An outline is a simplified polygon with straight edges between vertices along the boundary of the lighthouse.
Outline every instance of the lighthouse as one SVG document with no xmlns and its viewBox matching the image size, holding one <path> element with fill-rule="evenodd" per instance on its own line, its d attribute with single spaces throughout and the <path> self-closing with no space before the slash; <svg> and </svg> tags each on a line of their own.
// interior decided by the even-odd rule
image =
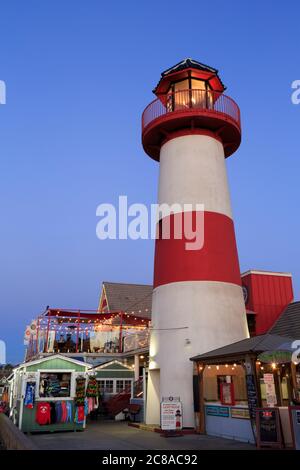
<svg viewBox="0 0 300 470">
<path fill-rule="evenodd" d="M 147 106 L 142 115 L 142 142 L 145 152 L 159 164 L 158 204 L 177 208 L 174 212 L 161 217 L 158 223 L 158 235 L 155 247 L 154 278 L 146 418 L 147 424 L 158 424 L 160 420 L 160 403 L 164 397 L 179 397 L 183 407 L 183 427 L 194 427 L 193 386 L 193 369 L 191 357 L 240 340 L 249 337 L 244 303 L 226 169 L 225 159 L 234 153 L 240 145 L 241 137 L 240 113 L 238 105 L 228 96 L 224 94 L 225 88 L 216 69 L 191 59 L 186 59 L 163 72 L 154 92 L 157 98 Z M 183 220 L 186 209 L 195 223 L 198 205 L 203 205 L 202 214 L 203 243 L 199 249 L 188 249 L 184 232 L 181 238 L 173 234 L 177 219 Z M 161 226 L 165 221 L 166 216 L 171 228 L 169 237 L 161 237 Z"/>
</svg>

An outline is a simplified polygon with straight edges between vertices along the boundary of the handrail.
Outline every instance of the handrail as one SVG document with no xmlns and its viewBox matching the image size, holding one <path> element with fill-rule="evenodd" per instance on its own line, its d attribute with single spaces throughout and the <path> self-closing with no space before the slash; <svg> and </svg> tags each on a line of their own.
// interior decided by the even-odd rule
<svg viewBox="0 0 300 470">
<path fill-rule="evenodd" d="M 240 128 L 240 111 L 238 106 L 232 98 L 222 93 L 210 90 L 190 89 L 186 89 L 162 95 L 151 102 L 145 109 L 142 116 L 142 130 L 144 131 L 147 126 L 152 123 L 155 119 L 172 114 L 188 113 L 189 112 L 196 114 L 203 114 L 208 112 L 222 115 L 231 118 Z"/>
</svg>

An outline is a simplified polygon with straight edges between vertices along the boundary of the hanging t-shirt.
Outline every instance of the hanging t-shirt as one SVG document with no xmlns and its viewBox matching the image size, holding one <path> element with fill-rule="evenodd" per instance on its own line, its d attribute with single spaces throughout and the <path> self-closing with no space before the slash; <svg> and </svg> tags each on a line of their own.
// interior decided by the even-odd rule
<svg viewBox="0 0 300 470">
<path fill-rule="evenodd" d="M 36 421 L 37 423 L 41 425 L 51 424 L 51 419 L 50 404 L 45 402 L 40 402 L 37 404 Z"/>
<path fill-rule="evenodd" d="M 50 416 L 51 424 L 56 424 L 57 420 L 56 409 L 56 404 L 53 402 L 51 402 L 50 405 Z"/>
<path fill-rule="evenodd" d="M 66 423 L 67 421 L 67 408 L 66 403 L 67 402 L 63 401 L 61 403 L 61 412 L 62 410 L 61 421 L 62 423 Z"/>
<path fill-rule="evenodd" d="M 81 424 L 84 423 L 85 415 L 84 410 L 84 406 L 77 406 L 76 409 L 75 417 L 75 421 L 77 424 Z"/>
<path fill-rule="evenodd" d="M 67 414 L 66 422 L 72 422 L 72 403 L 70 402 L 66 402 Z"/>
<path fill-rule="evenodd" d="M 62 419 L 62 406 L 61 402 L 56 402 L 55 404 L 56 418 L 56 422 L 59 423 L 63 422 Z"/>
</svg>

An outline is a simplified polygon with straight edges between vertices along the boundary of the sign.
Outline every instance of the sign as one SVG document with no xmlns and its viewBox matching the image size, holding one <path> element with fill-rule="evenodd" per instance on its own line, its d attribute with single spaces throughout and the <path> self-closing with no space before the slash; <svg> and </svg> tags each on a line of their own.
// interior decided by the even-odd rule
<svg viewBox="0 0 300 470">
<path fill-rule="evenodd" d="M 274 377 L 272 373 L 266 373 L 264 374 L 263 375 L 263 379 L 265 384 L 269 383 L 273 383 L 274 385 Z"/>
<path fill-rule="evenodd" d="M 291 426 L 293 441 L 294 447 L 296 450 L 300 450 L 300 406 L 289 406 L 289 411 Z"/>
<path fill-rule="evenodd" d="M 282 448 L 283 444 L 280 426 L 279 408 L 258 408 L 256 411 L 257 442 L 258 447 L 273 447 Z"/>
<path fill-rule="evenodd" d="M 256 419 L 256 409 L 258 404 L 257 391 L 256 393 L 255 379 L 253 374 L 250 374 L 246 375 L 246 384 L 248 401 L 249 413 L 251 419 L 254 420 Z"/>
<path fill-rule="evenodd" d="M 275 406 L 277 403 L 277 401 L 275 387 L 274 383 L 267 383 L 266 385 L 265 383 L 266 389 L 266 397 L 267 405 L 271 407 Z"/>
<path fill-rule="evenodd" d="M 231 418 L 244 419 L 250 419 L 249 409 L 247 408 L 231 408 Z"/>
<path fill-rule="evenodd" d="M 224 405 L 233 405 L 235 404 L 234 393 L 234 388 L 233 383 L 221 383 L 220 385 L 221 403 Z"/>
<path fill-rule="evenodd" d="M 229 407 L 219 406 L 211 405 L 209 405 L 205 407 L 206 409 L 206 415 L 211 416 L 225 417 L 229 417 Z"/>
<path fill-rule="evenodd" d="M 180 401 L 179 397 L 174 398 L 173 396 L 168 398 L 163 398 L 163 401 L 161 403 L 161 430 L 173 431 L 180 430 L 182 429 L 182 404 Z"/>
<path fill-rule="evenodd" d="M 269 407 L 273 407 L 277 404 L 277 400 L 273 374 L 268 373 L 270 374 L 263 374 L 263 378 L 266 390 L 266 398 L 267 404 Z"/>
</svg>

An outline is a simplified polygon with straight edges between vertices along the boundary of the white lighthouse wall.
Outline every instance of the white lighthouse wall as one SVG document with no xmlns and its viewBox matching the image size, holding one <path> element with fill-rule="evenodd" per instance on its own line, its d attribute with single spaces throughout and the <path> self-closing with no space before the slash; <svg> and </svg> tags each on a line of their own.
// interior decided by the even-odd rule
<svg viewBox="0 0 300 470">
<path fill-rule="evenodd" d="M 166 203 L 171 205 L 175 203 L 186 204 L 204 204 L 204 210 L 223 214 L 232 217 L 224 153 L 223 145 L 217 140 L 212 137 L 204 135 L 188 135 L 171 139 L 162 146 L 160 154 L 160 166 L 158 200 L 159 204 Z"/>
<path fill-rule="evenodd" d="M 248 337 L 248 330 L 242 290 L 239 285 L 224 282 L 204 281 L 191 281 L 187 279 L 183 282 L 174 282 L 154 288 L 152 306 L 152 328 L 150 346 L 150 378 L 153 370 L 160 371 L 159 394 L 153 392 L 152 378 L 149 382 L 147 405 L 147 423 L 157 424 L 157 416 L 158 402 L 164 396 L 180 396 L 183 403 L 183 426 L 194 427 L 193 397 L 192 377 L 193 373 L 191 357 Z M 204 210 L 232 217 L 223 146 L 217 139 L 206 135 L 187 135 L 171 139 L 161 147 L 158 204 L 204 204 Z M 176 270 L 182 268 L 179 264 Z"/>
<path fill-rule="evenodd" d="M 189 281 L 168 284 L 156 288 L 153 293 L 152 320 L 152 328 L 150 346 L 150 369 L 160 370 L 160 399 L 164 396 L 180 396 L 183 403 L 183 425 L 187 427 L 194 427 L 193 396 L 192 380 L 193 372 L 193 366 L 190 360 L 191 357 L 240 340 L 248 337 L 248 332 L 244 302 L 241 286 L 229 283 L 204 281 Z M 154 403 L 157 399 L 157 393 L 153 394 L 148 387 L 148 400 L 151 400 L 151 408 L 158 408 Z M 156 418 L 149 409 L 147 415 L 147 422 L 153 424 Z"/>
<path fill-rule="evenodd" d="M 146 418 L 146 423 L 160 425 L 160 401 L 161 403 L 160 394 L 160 373 L 159 369 L 149 370 L 148 375 L 147 399 Z"/>
</svg>

